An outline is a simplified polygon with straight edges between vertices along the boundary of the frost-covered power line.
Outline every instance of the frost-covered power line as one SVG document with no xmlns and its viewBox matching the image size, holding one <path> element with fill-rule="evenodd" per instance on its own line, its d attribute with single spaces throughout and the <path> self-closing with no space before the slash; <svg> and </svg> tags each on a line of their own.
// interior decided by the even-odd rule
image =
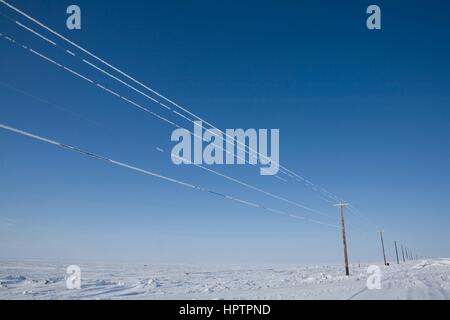
<svg viewBox="0 0 450 320">
<path fill-rule="evenodd" d="M 43 137 L 26 131 L 2 124 L 0 124 L 0 129 L 2 129 L 43 142 L 74 152 L 99 160 L 134 171 L 183 186 L 192 189 L 212 194 L 223 198 L 241 203 L 252 207 L 257 208 L 289 217 L 306 221 L 334 228 L 339 228 L 338 226 L 326 223 L 295 214 L 290 213 L 280 210 L 268 207 L 261 204 L 245 200 L 196 185 L 177 179 L 163 175 L 153 171 L 148 170 L 129 164 L 87 151 L 71 145 L 59 142 L 55 140 Z"/>
<path fill-rule="evenodd" d="M 18 45 L 46 61 L 76 76 L 81 79 L 86 81 L 121 99 L 131 105 L 143 111 L 148 113 L 157 118 L 177 128 L 182 128 L 179 125 L 169 120 L 145 107 L 126 97 L 122 96 L 101 84 L 94 81 L 78 72 L 71 69 L 49 57 L 33 49 L 28 46 L 22 45 L 9 36 L 1 35 L 6 39 L 11 42 Z M 330 215 L 288 199 L 270 192 L 265 191 L 257 187 L 252 186 L 235 178 L 230 177 L 211 169 L 200 166 L 198 166 L 210 172 L 240 184 L 289 204 L 326 217 L 333 219 Z M 191 135 L 199 137 L 197 134 L 186 129 Z M 229 152 L 228 150 L 224 150 L 225 152 Z"/>
<path fill-rule="evenodd" d="M 200 117 L 174 101 L 133 77 L 124 71 L 113 65 L 84 47 L 70 40 L 38 20 L 5 1 L 4 0 L 0 0 L 1 3 L 43 28 L 54 35 L 88 55 L 143 88 L 180 110 L 193 117 L 218 130 L 223 134 L 226 134 L 209 122 Z M 307 179 L 287 168 L 277 163 L 277 165 L 282 173 L 286 175 L 295 181 L 303 183 L 311 187 L 316 191 L 321 193 L 334 201 L 340 201 L 341 199 L 323 188 L 320 188 Z M 163 107 L 170 109 L 167 105 L 155 99 L 150 97 L 141 91 L 105 71 L 104 73 L 110 76 L 117 81 L 118 81 Z M 240 148 L 244 147 L 243 152 L 254 152 L 262 156 L 257 150 L 253 150 L 249 146 L 248 150 L 242 142 L 238 141 L 238 144 L 243 145 Z M 90 65 L 102 72 L 100 68 L 92 64 Z M 185 116 L 182 117 L 192 122 L 193 120 Z M 178 112 L 173 111 L 176 115 L 183 115 Z M 75 55 L 71 52 L 72 55 Z"/>
<path fill-rule="evenodd" d="M 225 135 L 227 134 L 199 116 L 190 111 L 184 107 L 143 83 L 122 70 L 103 59 L 82 46 L 70 40 L 38 20 L 7 2 L 2 0 L 0 2 L 29 20 L 33 22 L 64 41 L 103 64 L 134 83 L 147 90 L 162 100 L 196 119 L 201 121 Z M 175 114 L 182 117 L 187 120 L 193 122 L 194 120 L 180 113 L 161 101 L 152 97 L 131 85 L 83 58 L 82 61 L 98 71 L 117 81 L 150 100 L 166 109 L 170 110 Z M 307 179 L 287 168 L 277 163 L 280 169 L 279 171 L 295 181 L 303 183 L 311 188 L 315 191 L 334 201 L 343 201 L 341 198 L 326 190 L 317 186 Z M 30 28 L 17 21 L 16 22 L 19 26 L 48 42 L 52 44 L 56 43 Z M 249 146 L 247 151 L 247 146 L 238 140 L 238 148 L 247 153 L 254 152 L 263 157 L 257 150 L 254 150 Z M 122 97 L 121 98 L 139 108 L 143 107 L 126 98 Z M 72 56 L 76 56 L 76 54 L 66 49 L 65 51 Z M 101 88 L 113 94 L 111 90 L 98 85 Z M 165 122 L 174 123 L 162 117 Z M 239 144 L 243 146 L 243 150 Z"/>
</svg>

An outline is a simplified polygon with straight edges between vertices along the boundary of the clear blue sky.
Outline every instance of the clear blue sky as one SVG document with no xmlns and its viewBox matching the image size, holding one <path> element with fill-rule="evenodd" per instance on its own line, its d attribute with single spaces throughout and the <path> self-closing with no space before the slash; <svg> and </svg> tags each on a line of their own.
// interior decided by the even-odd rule
<svg viewBox="0 0 450 320">
<path fill-rule="evenodd" d="M 70 31 L 65 28 L 66 7 L 74 1 L 13 0 L 9 2 L 223 129 L 230 128 L 280 128 L 280 163 L 350 202 L 377 225 L 384 227 L 389 259 L 393 257 L 394 239 L 427 256 L 450 256 L 450 170 L 450 59 L 450 3 L 443 1 L 376 1 L 382 11 L 382 31 L 368 31 L 365 24 L 368 1 L 125 1 L 75 1 L 82 9 L 82 31 Z M 155 263 L 278 263 L 342 262 L 342 247 L 340 230 L 273 214 L 96 161 L 1 130 L 0 135 L 0 257 L 15 258 L 122 260 Z M 191 166 L 174 166 L 169 159 L 171 126 L 129 107 L 126 103 L 56 67 L 2 38 L 0 42 L 0 122 L 209 188 L 300 215 L 338 224 L 338 210 L 302 184 L 260 176 L 258 168 L 230 166 L 212 168 L 336 217 L 332 221 L 242 187 Z M 0 14 L 0 31 L 56 60 L 186 126 L 190 125 L 24 30 Z M 351 262 L 382 259 L 375 226 L 347 212 L 349 252 Z M 27 24 L 71 51 L 82 54 L 1 4 L 0 13 Z"/>
</svg>

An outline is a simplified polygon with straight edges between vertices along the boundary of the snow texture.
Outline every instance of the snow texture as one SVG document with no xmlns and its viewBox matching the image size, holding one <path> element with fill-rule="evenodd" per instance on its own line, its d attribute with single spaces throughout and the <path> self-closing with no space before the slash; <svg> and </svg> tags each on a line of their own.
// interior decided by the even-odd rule
<svg viewBox="0 0 450 320">
<path fill-rule="evenodd" d="M 79 265 L 81 269 L 81 290 L 70 290 L 66 288 L 66 264 L 35 261 L 14 261 L 6 260 L 0 261 L 0 299 L 450 299 L 450 259 L 430 259 L 391 265 L 387 267 L 381 265 L 381 290 L 369 290 L 366 285 L 368 264 L 351 265 L 351 275 L 347 278 L 343 273 L 342 266 L 313 265 L 309 266 L 281 266 L 272 268 L 254 267 L 211 267 L 144 265 L 132 264 L 84 263 Z"/>
</svg>

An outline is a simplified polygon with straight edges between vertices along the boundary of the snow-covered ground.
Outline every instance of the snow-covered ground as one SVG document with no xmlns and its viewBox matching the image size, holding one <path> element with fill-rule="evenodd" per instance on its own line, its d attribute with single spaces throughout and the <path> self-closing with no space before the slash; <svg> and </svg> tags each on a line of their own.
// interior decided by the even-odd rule
<svg viewBox="0 0 450 320">
<path fill-rule="evenodd" d="M 388 267 L 381 266 L 381 290 L 368 290 L 366 286 L 368 264 L 351 266 L 351 277 L 343 276 L 342 266 L 310 266 L 261 268 L 227 267 L 204 268 L 188 266 L 159 266 L 130 264 L 80 263 L 82 284 L 80 290 L 66 290 L 65 270 L 67 265 L 60 263 L 48 263 L 32 261 L 0 261 L 0 299 L 450 299 L 450 259 L 431 259 L 392 265 Z"/>
</svg>

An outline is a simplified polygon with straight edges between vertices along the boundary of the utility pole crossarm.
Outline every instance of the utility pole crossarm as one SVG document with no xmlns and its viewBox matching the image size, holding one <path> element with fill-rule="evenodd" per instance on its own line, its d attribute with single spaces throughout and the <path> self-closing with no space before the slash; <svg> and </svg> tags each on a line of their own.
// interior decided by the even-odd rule
<svg viewBox="0 0 450 320">
<path fill-rule="evenodd" d="M 349 203 L 344 203 L 340 202 L 342 203 L 335 204 L 332 206 L 339 207 L 345 207 L 349 205 Z"/>
</svg>

